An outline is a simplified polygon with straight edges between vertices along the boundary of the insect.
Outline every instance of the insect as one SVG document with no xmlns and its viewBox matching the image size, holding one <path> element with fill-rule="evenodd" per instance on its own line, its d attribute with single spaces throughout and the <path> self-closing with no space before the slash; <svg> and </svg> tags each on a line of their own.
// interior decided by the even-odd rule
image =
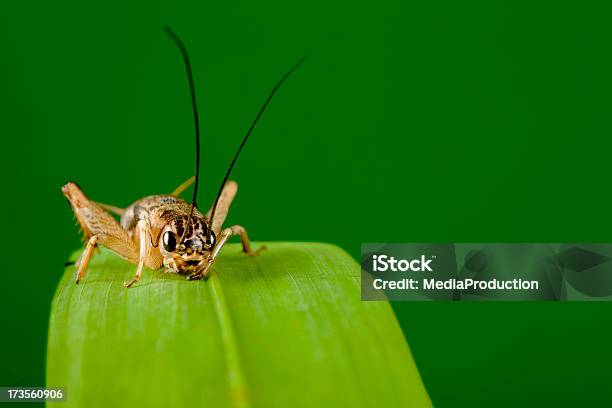
<svg viewBox="0 0 612 408">
<path fill-rule="evenodd" d="M 195 123 L 196 165 L 195 177 L 191 177 L 169 194 L 148 196 L 136 201 L 126 208 L 121 208 L 91 201 L 74 182 L 69 182 L 62 187 L 62 192 L 68 200 L 85 237 L 86 246 L 76 266 L 76 283 L 83 279 L 94 250 L 99 245 L 103 245 L 127 260 L 137 265 L 134 277 L 123 285 L 129 288 L 141 279 L 143 266 L 156 270 L 165 267 L 168 272 L 187 274 L 190 281 L 206 278 L 217 256 L 229 238 L 236 235 L 240 237 L 244 253 L 255 257 L 264 247 L 253 250 L 245 227 L 237 225 L 221 229 L 237 191 L 237 183 L 228 179 L 239 155 L 272 98 L 283 83 L 303 62 L 304 56 L 278 81 L 256 115 L 235 154 L 225 175 L 211 209 L 205 215 L 198 210 L 196 201 L 199 182 L 200 152 L 200 138 L 199 119 L 192 70 L 189 55 L 183 42 L 171 28 L 166 25 L 165 32 L 180 50 L 187 75 Z M 177 197 L 193 183 L 193 195 L 191 204 Z M 110 213 L 121 216 L 119 223 Z"/>
</svg>

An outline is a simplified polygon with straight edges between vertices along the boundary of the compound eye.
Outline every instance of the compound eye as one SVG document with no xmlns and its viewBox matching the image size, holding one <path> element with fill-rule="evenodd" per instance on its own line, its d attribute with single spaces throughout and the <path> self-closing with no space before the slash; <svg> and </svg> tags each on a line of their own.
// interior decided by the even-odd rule
<svg viewBox="0 0 612 408">
<path fill-rule="evenodd" d="M 175 234 L 171 231 L 166 231 L 163 235 L 162 240 L 163 248 L 168 252 L 173 252 L 176 248 L 176 238 Z"/>
<path fill-rule="evenodd" d="M 208 237 L 208 244 L 212 247 L 214 246 L 216 241 L 216 237 L 213 231 L 211 231 L 209 236 Z"/>
</svg>

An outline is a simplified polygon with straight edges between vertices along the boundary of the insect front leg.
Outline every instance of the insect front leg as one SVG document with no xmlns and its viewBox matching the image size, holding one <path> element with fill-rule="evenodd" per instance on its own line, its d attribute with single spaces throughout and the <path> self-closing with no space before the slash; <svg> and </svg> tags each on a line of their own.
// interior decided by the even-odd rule
<svg viewBox="0 0 612 408">
<path fill-rule="evenodd" d="M 247 232 L 245 228 L 239 225 L 237 225 L 227 228 L 222 231 L 221 238 L 218 243 L 215 247 L 213 251 L 213 259 L 215 259 L 228 239 L 235 235 L 240 235 L 241 241 L 243 248 L 243 252 L 250 256 L 256 256 L 267 247 L 261 246 L 258 250 L 254 251 L 251 248 L 251 244 Z"/>
<path fill-rule="evenodd" d="M 189 280 L 193 280 L 200 279 L 207 276 L 211 267 L 222 248 L 224 246 L 228 239 L 235 235 L 239 235 L 241 239 L 243 250 L 243 252 L 250 256 L 256 256 L 267 247 L 263 245 L 255 251 L 252 250 L 250 241 L 246 229 L 240 225 L 236 225 L 231 227 L 224 229 L 214 248 L 207 264 L 200 272 L 189 276 Z"/>
<path fill-rule="evenodd" d="M 137 267 L 136 272 L 133 278 L 129 282 L 124 282 L 124 287 L 129 288 L 134 284 L 140 280 L 143 268 L 147 255 L 148 232 L 147 223 L 145 220 L 139 220 L 136 227 L 136 232 L 139 238 L 139 255 Z"/>
</svg>

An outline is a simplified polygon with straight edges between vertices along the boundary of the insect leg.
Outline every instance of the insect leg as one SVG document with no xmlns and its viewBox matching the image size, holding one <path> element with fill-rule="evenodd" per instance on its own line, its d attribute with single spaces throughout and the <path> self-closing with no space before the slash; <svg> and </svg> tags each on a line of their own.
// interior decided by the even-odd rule
<svg viewBox="0 0 612 408">
<path fill-rule="evenodd" d="M 236 182 L 229 180 L 224 186 L 218 201 L 217 204 L 217 208 L 215 212 L 215 219 L 212 220 L 213 223 L 212 226 L 213 231 L 218 235 L 221 228 L 227 216 L 230 206 L 234 199 L 237 192 L 238 186 Z M 212 207 L 206 215 L 208 219 L 211 215 Z"/>
<path fill-rule="evenodd" d="M 207 276 L 211 267 L 222 248 L 224 246 L 228 239 L 235 235 L 239 235 L 240 236 L 243 248 L 243 252 L 250 256 L 256 256 L 267 247 L 263 245 L 255 251 L 252 251 L 249 237 L 245 228 L 236 224 L 235 226 L 224 229 L 213 250 L 210 258 L 206 266 L 201 271 L 189 276 L 189 280 L 193 280 L 200 279 Z"/>
<path fill-rule="evenodd" d="M 170 193 L 170 195 L 176 197 L 178 196 L 190 186 L 194 181 L 196 176 L 192 176 L 187 180 L 177 187 L 174 191 Z"/>
<path fill-rule="evenodd" d="M 96 245 L 102 245 L 131 262 L 136 263 L 139 257 L 138 250 L 129 235 L 113 217 L 94 202 L 89 200 L 75 183 L 68 183 L 62 187 L 62 191 L 68 200 L 88 242 L 87 246 L 79 264 L 79 273 L 81 277 L 85 274 L 87 265 L 91 256 L 91 253 Z M 95 236 L 95 241 L 90 241 Z"/>
<path fill-rule="evenodd" d="M 244 252 L 250 256 L 255 256 L 259 254 L 262 250 L 266 248 L 265 246 L 261 246 L 257 251 L 252 251 L 249 237 L 245 228 L 239 225 L 236 225 L 231 227 L 224 229 L 222 233 L 221 238 L 218 243 L 214 248 L 212 258 L 215 259 L 222 247 L 226 242 L 230 238 L 235 235 L 239 235 L 240 236 Z"/>
<path fill-rule="evenodd" d="M 96 202 L 96 204 L 106 211 L 113 213 L 119 216 L 123 216 L 126 210 L 123 208 L 118 207 L 98 202 Z"/>
<path fill-rule="evenodd" d="M 79 260 L 77 264 L 77 271 L 75 283 L 78 284 L 80 280 L 84 277 L 90 260 L 94 249 L 95 249 L 97 240 L 98 239 L 97 235 L 92 235 L 89 239 L 87 243 L 86 247 Z"/>
<path fill-rule="evenodd" d="M 147 255 L 147 224 L 145 220 L 139 220 L 136 227 L 136 231 L 139 237 L 139 257 L 136 272 L 132 280 L 124 283 L 124 287 L 128 288 L 140 280 L 144 263 Z"/>
</svg>

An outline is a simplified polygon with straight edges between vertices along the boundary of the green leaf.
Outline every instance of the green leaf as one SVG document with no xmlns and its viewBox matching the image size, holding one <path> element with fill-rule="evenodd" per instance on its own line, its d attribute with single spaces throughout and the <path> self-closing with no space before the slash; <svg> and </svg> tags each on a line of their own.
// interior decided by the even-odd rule
<svg viewBox="0 0 612 408">
<path fill-rule="evenodd" d="M 143 278 L 134 288 L 126 289 L 121 284 L 132 276 L 136 267 L 104 249 L 92 259 L 85 279 L 77 286 L 74 282 L 74 266 L 68 267 L 54 297 L 50 321 L 47 369 L 47 386 L 66 387 L 68 401 L 56 403 L 58 407 L 231 407 L 393 406 L 418 407 L 431 405 L 393 311 L 387 302 L 361 302 L 360 297 L 360 267 L 348 254 L 335 246 L 315 243 L 268 243 L 268 249 L 253 259 L 241 253 L 239 244 L 226 245 L 208 280 L 191 282 L 179 275 L 145 270 Z"/>
</svg>

